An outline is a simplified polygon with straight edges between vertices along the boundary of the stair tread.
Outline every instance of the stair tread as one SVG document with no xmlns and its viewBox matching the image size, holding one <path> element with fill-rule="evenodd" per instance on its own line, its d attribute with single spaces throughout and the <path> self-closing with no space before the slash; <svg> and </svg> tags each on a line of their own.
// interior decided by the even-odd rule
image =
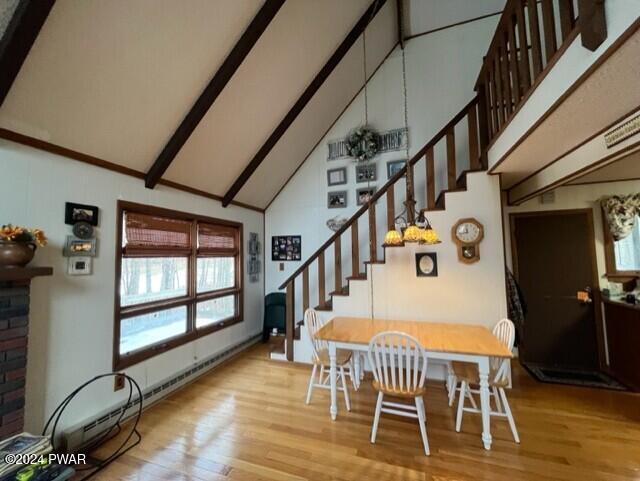
<svg viewBox="0 0 640 481">
<path fill-rule="evenodd" d="M 331 311 L 332 309 L 332 303 L 329 299 L 324 305 L 319 305 L 315 307 L 315 310 L 318 311 Z"/>
<path fill-rule="evenodd" d="M 350 281 L 351 280 L 366 280 L 367 278 L 367 277 L 366 273 L 358 273 L 360 274 L 349 276 L 346 279 Z"/>
<path fill-rule="evenodd" d="M 349 287 L 347 286 L 343 286 L 340 290 L 331 292 L 329 295 L 332 296 L 348 296 L 349 294 Z"/>
</svg>

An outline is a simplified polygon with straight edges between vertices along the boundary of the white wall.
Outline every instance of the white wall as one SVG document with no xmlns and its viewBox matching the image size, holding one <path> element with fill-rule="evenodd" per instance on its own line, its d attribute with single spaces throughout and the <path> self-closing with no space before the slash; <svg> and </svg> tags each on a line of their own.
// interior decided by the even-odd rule
<svg viewBox="0 0 640 481">
<path fill-rule="evenodd" d="M 491 17 L 413 39 L 406 44 L 410 155 L 414 154 L 446 124 L 474 95 L 473 87 L 485 53 L 499 17 Z M 364 122 L 364 94 L 360 94 L 344 113 L 267 210 L 265 218 L 267 249 L 272 235 L 302 234 L 302 260 L 306 260 L 332 233 L 325 225 L 326 221 L 336 215 L 348 218 L 357 210 L 355 195 L 356 188 L 367 184 L 355 184 L 355 165 L 348 159 L 327 161 L 327 142 L 346 136 L 350 130 Z M 370 81 L 368 86 L 369 124 L 379 132 L 403 126 L 402 64 L 400 50 L 396 49 Z M 278 271 L 278 262 L 272 262 L 269 249 L 265 258 L 266 292 L 276 291 L 281 283 L 300 266 L 301 262 L 285 262 L 285 271 Z M 399 151 L 380 155 L 376 159 L 378 174 L 377 186 L 381 187 L 386 181 L 386 161 L 406 158 L 406 152 Z M 343 209 L 328 209 L 326 205 L 327 191 L 348 190 L 348 207 Z M 326 170 L 338 167 L 347 167 L 347 185 L 327 188 Z M 419 205 L 424 206 L 424 162 L 416 171 L 416 189 Z M 343 236 L 343 275 L 349 275 L 350 237 Z M 360 220 L 361 261 L 366 260 L 367 218 Z M 440 154 L 437 165 L 437 189 L 443 187 L 444 159 Z M 327 286 L 333 285 L 332 268 L 332 249 L 327 256 Z M 381 244 L 384 228 L 384 208 L 378 210 L 379 239 Z M 312 306 L 317 301 L 315 285 L 316 274 L 314 266 L 311 271 Z M 401 209 L 401 186 L 396 187 L 396 213 Z M 459 133 L 460 140 L 464 140 L 465 124 Z M 465 167 L 464 161 L 459 163 L 459 171 Z M 449 226 L 443 227 L 446 239 Z"/>
<path fill-rule="evenodd" d="M 593 209 L 594 231 L 598 275 L 600 282 L 600 288 L 608 288 L 608 280 L 603 276 L 606 272 L 604 248 L 604 239 L 602 217 L 599 201 L 604 196 L 635 193 L 640 191 L 640 181 L 636 180 L 625 181 L 563 186 L 554 190 L 556 200 L 550 204 L 541 204 L 539 198 L 534 198 L 518 206 L 507 206 L 504 210 L 505 241 L 506 249 L 507 265 L 512 269 L 512 252 L 510 232 L 509 215 L 513 213 L 540 211 L 546 211 L 589 208 Z"/>
<path fill-rule="evenodd" d="M 401 320 L 423 320 L 484 325 L 491 329 L 497 321 L 507 316 L 504 261 L 501 216 L 499 178 L 481 172 L 468 175 L 468 191 L 447 194 L 446 210 L 431 212 L 430 219 L 442 239 L 442 244 L 430 246 L 411 244 L 401 247 L 387 249 L 386 263 L 373 265 L 366 281 L 350 282 L 350 296 L 334 297 L 333 312 L 320 312 L 321 316 L 328 318 L 335 316 L 351 316 Z M 480 260 L 473 264 L 463 264 L 457 258 L 457 248 L 450 238 L 451 227 L 461 218 L 473 216 L 484 226 L 485 236 L 480 245 Z M 417 252 L 433 252 L 437 253 L 438 277 L 416 277 L 415 256 Z M 301 342 L 296 343 L 294 354 L 297 361 L 310 362 L 310 345 L 304 335 Z M 432 370 L 428 376 L 438 378 L 442 373 L 438 370 Z"/>
<path fill-rule="evenodd" d="M 224 209 L 218 202 L 161 186 L 153 190 L 146 189 L 141 180 L 5 141 L 0 141 L 0 224 L 11 223 L 44 229 L 49 239 L 49 245 L 37 251 L 33 265 L 53 266 L 53 277 L 38 278 L 32 283 L 26 406 L 26 429 L 39 433 L 45 419 L 63 398 L 78 385 L 96 375 L 112 371 L 116 221 L 116 203 L 119 199 L 242 222 L 246 240 L 249 232 L 257 232 L 263 241 L 263 214 L 234 206 Z M 263 282 L 251 283 L 245 274 L 244 321 L 131 367 L 125 371 L 134 377 L 143 389 L 232 344 L 237 343 L 261 331 L 262 317 Z M 70 277 L 66 273 L 66 258 L 62 258 L 62 247 L 66 236 L 70 234 L 70 226 L 64 225 L 64 208 L 67 201 L 97 205 L 100 209 L 100 222 L 98 230 L 98 256 L 94 259 L 93 276 Z M 65 416 L 65 423 L 71 424 L 87 418 L 122 399 L 123 392 L 113 393 L 111 381 L 94 388 L 78 400 Z"/>
<path fill-rule="evenodd" d="M 414 35 L 440 28 L 482 16 L 500 12 L 504 7 L 506 0 L 434 0 L 405 0 L 404 5 L 405 24 L 408 29 L 407 35 Z"/>
</svg>

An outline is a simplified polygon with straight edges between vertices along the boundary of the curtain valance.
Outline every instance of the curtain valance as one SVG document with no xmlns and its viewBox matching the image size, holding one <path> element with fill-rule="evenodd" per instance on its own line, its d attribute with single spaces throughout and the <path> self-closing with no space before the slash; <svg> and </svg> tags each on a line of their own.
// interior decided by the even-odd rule
<svg viewBox="0 0 640 481">
<path fill-rule="evenodd" d="M 602 208 L 612 236 L 614 240 L 621 240 L 628 236 L 633 230 L 636 216 L 640 215 L 640 193 L 626 195 L 617 195 L 603 198 L 601 201 Z"/>
</svg>

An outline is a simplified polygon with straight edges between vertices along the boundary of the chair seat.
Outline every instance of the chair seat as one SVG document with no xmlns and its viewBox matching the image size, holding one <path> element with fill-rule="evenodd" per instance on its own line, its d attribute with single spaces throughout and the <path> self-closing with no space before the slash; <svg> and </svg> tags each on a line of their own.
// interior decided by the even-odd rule
<svg viewBox="0 0 640 481">
<path fill-rule="evenodd" d="M 469 363 L 457 361 L 452 361 L 452 368 L 455 375 L 459 381 L 465 381 L 470 384 L 479 384 L 479 374 L 478 365 L 474 363 Z M 500 381 L 495 380 L 497 372 L 491 368 L 488 381 L 490 386 L 501 387 L 503 388 L 508 386 L 508 379 L 504 379 Z"/>
<path fill-rule="evenodd" d="M 377 391 L 387 395 L 392 396 L 404 398 L 414 398 L 418 396 L 422 396 L 425 390 L 425 387 L 417 387 L 412 390 L 408 390 L 406 386 L 401 389 L 396 386 L 396 389 L 390 388 L 385 387 L 381 385 L 377 381 L 373 381 L 373 388 Z"/>
<path fill-rule="evenodd" d="M 341 366 L 347 364 L 350 360 L 352 355 L 352 351 L 348 350 L 341 349 L 337 349 L 336 358 L 336 365 Z M 321 349 L 318 353 L 318 359 L 314 360 L 314 363 L 321 365 L 328 366 L 330 365 L 330 360 L 329 353 L 328 349 Z"/>
</svg>

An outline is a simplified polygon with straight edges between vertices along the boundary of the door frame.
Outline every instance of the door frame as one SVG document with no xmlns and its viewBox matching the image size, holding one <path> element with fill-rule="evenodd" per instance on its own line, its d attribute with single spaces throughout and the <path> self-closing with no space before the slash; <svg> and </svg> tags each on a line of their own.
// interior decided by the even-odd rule
<svg viewBox="0 0 640 481">
<path fill-rule="evenodd" d="M 605 334 L 603 322 L 602 303 L 602 299 L 599 282 L 596 252 L 596 239 L 595 234 L 593 208 L 579 208 L 575 209 L 541 210 L 509 213 L 509 224 L 512 264 L 513 275 L 519 283 L 518 260 L 515 232 L 515 221 L 519 218 L 548 216 L 553 215 L 582 214 L 586 214 L 587 220 L 588 239 L 590 244 L 589 250 L 591 259 L 591 278 L 594 316 L 597 350 L 597 362 L 600 369 L 608 373 L 608 367 L 606 363 L 605 344 Z"/>
</svg>

